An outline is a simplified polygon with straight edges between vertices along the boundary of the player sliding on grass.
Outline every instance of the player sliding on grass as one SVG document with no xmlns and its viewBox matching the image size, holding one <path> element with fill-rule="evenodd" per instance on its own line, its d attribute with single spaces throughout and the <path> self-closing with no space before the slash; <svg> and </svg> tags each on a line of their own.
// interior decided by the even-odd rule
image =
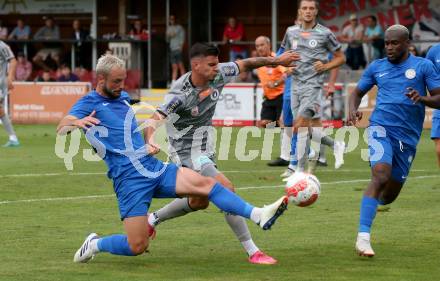
<svg viewBox="0 0 440 281">
<path fill-rule="evenodd" d="M 279 65 L 274 58 L 268 57 L 251 58 L 227 63 L 219 63 L 218 59 L 219 51 L 215 46 L 199 43 L 192 46 L 190 54 L 192 71 L 187 73 L 177 80 L 165 98 L 165 102 L 153 115 L 152 119 L 157 121 L 155 125 L 147 130 L 148 139 L 154 153 L 159 152 L 158 147 L 154 142 L 153 136 L 155 128 L 161 124 L 160 120 L 167 118 L 167 130 L 170 147 L 170 160 L 180 166 L 190 168 L 204 176 L 210 177 L 234 192 L 234 187 L 228 178 L 216 168 L 211 122 L 219 97 L 225 84 L 235 79 L 241 71 L 248 71 L 266 64 Z M 209 203 L 208 197 L 192 196 L 186 198 L 178 198 L 149 216 L 149 223 L 153 227 L 166 220 L 185 215 L 190 212 L 207 208 Z M 249 257 L 249 262 L 259 264 L 273 264 L 277 261 L 259 250 L 252 238 L 244 218 L 231 213 L 225 213 L 225 219 L 246 251 Z M 280 57 L 280 61 L 286 61 L 286 57 Z"/>
<path fill-rule="evenodd" d="M 372 176 L 361 202 L 359 230 L 355 247 L 359 255 L 371 257 L 375 255 L 370 243 L 370 230 L 376 214 L 377 206 L 392 203 L 398 196 L 408 175 L 409 170 L 416 153 L 416 147 L 422 131 L 425 114 L 425 105 L 435 108 L 440 108 L 440 76 L 435 70 L 432 62 L 423 58 L 416 57 L 408 53 L 409 42 L 409 32 L 407 28 L 401 25 L 393 25 L 385 31 L 385 47 L 387 58 L 376 60 L 368 66 L 350 97 L 348 123 L 355 124 L 363 115 L 358 110 L 362 97 L 376 84 L 378 89 L 375 109 L 370 118 L 370 125 L 368 129 L 370 161 Z M 430 96 L 426 95 L 426 88 L 430 91 Z"/>
<path fill-rule="evenodd" d="M 165 164 L 148 154 L 147 150 L 152 147 L 145 144 L 145 140 L 137 128 L 134 113 L 130 106 L 128 94 L 123 91 L 124 81 L 127 75 L 124 62 L 115 56 L 105 55 L 99 59 L 96 67 L 97 83 L 96 89 L 80 99 L 71 109 L 68 115 L 61 120 L 57 128 L 57 134 L 64 134 L 79 127 L 86 130 L 87 139 L 104 159 L 108 167 L 108 177 L 112 179 L 119 206 L 120 215 L 123 222 L 126 234 L 122 234 L 100 237 L 94 233 L 89 235 L 74 256 L 74 262 L 87 262 L 100 252 L 106 252 L 117 255 L 132 256 L 142 254 L 148 247 L 151 232 L 149 228 L 147 214 L 152 198 L 171 198 L 191 196 L 196 196 L 207 198 L 223 211 L 250 219 L 264 229 L 269 229 L 286 208 L 288 200 L 285 195 L 272 204 L 259 209 L 251 205 L 210 177 L 205 177 L 190 169 L 182 167 L 178 167 L 174 164 Z M 289 53 L 282 57 L 261 59 L 257 58 L 253 61 L 255 65 L 274 64 L 290 65 L 298 57 L 293 53 Z M 211 61 L 207 70 L 212 74 L 218 72 L 216 61 Z M 235 71 L 231 67 L 229 71 Z M 247 69 L 243 64 L 242 68 Z"/>
</svg>

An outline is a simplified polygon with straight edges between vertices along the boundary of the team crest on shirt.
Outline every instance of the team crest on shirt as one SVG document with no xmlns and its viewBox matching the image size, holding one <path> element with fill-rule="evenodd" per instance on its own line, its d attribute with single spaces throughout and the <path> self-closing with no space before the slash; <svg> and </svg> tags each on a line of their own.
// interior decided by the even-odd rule
<svg viewBox="0 0 440 281">
<path fill-rule="evenodd" d="M 311 48 L 315 48 L 317 46 L 318 42 L 314 39 L 313 39 L 309 41 L 309 45 Z"/>
<path fill-rule="evenodd" d="M 219 91 L 217 89 L 213 89 L 210 95 L 212 100 L 217 100 L 219 97 Z"/>
<path fill-rule="evenodd" d="M 192 108 L 191 111 L 191 115 L 194 117 L 199 115 L 199 111 L 198 106 L 196 106 Z"/>
<path fill-rule="evenodd" d="M 409 69 L 405 71 L 405 77 L 408 79 L 414 79 L 416 77 L 416 73 L 415 69 Z"/>
</svg>

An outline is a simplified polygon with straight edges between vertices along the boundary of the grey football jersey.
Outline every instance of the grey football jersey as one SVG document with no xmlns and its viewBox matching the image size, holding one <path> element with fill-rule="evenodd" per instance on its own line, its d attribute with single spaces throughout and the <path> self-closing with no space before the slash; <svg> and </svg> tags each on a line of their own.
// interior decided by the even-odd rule
<svg viewBox="0 0 440 281">
<path fill-rule="evenodd" d="M 191 72 L 188 72 L 177 80 L 165 97 L 165 103 L 156 110 L 169 119 L 166 125 L 170 148 L 170 152 L 176 152 L 179 154 L 188 153 L 196 146 L 201 146 L 201 149 L 206 151 L 207 154 L 214 154 L 213 147 L 207 141 L 207 131 L 203 129 L 212 124 L 212 120 L 219 97 L 224 86 L 228 83 L 234 80 L 239 73 L 238 65 L 233 61 L 228 63 L 220 63 L 218 67 L 219 71 L 214 80 L 210 82 L 208 88 L 198 88 L 193 85 L 190 80 Z"/>
<path fill-rule="evenodd" d="M 8 64 L 9 60 L 13 59 L 14 55 L 10 48 L 7 44 L 2 41 L 0 41 L 0 88 L 6 87 L 6 81 L 8 68 Z"/>
<path fill-rule="evenodd" d="M 317 23 L 312 29 L 304 30 L 300 25 L 296 25 L 288 27 L 281 45 L 285 50 L 293 50 L 300 54 L 300 60 L 295 63 L 297 67 L 296 68 L 292 75 L 294 80 L 301 81 L 307 81 L 307 86 L 314 87 L 320 87 L 323 85 L 326 73 L 317 73 L 314 68 L 313 63 L 319 60 L 326 64 L 329 60 L 329 52 L 333 53 L 342 47 L 333 33 L 327 28 Z"/>
</svg>

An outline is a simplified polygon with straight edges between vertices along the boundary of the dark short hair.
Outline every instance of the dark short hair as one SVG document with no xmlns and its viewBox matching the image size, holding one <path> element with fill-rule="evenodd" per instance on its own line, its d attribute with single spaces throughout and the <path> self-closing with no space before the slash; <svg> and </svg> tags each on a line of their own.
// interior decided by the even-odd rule
<svg viewBox="0 0 440 281">
<path fill-rule="evenodd" d="M 370 15 L 369 18 L 375 22 L 377 22 L 377 20 L 376 16 L 372 15 Z"/>
<path fill-rule="evenodd" d="M 190 59 L 197 57 L 216 56 L 220 55 L 219 54 L 219 49 L 215 46 L 211 44 L 207 43 L 196 43 L 191 47 L 190 54 Z"/>
</svg>

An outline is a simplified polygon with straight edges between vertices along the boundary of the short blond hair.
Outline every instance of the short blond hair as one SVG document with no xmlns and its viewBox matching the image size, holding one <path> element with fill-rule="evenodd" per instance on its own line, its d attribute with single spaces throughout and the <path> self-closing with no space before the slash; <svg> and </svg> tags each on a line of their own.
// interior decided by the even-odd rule
<svg viewBox="0 0 440 281">
<path fill-rule="evenodd" d="M 125 62 L 116 56 L 110 54 L 106 54 L 101 56 L 98 60 L 96 67 L 96 73 L 97 75 L 101 74 L 106 76 L 110 73 L 111 69 L 115 67 L 125 69 Z"/>
</svg>

